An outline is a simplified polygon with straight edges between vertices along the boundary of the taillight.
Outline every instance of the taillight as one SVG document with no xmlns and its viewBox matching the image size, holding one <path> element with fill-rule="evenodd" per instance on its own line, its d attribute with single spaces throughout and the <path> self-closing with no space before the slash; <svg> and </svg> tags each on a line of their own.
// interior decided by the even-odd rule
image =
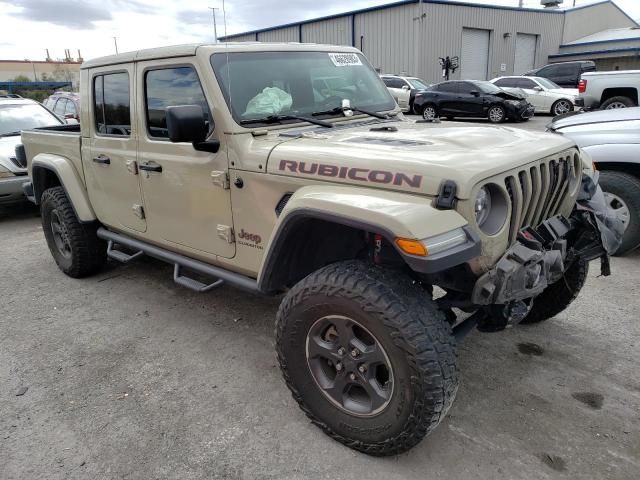
<svg viewBox="0 0 640 480">
<path fill-rule="evenodd" d="M 587 88 L 587 80 L 582 79 L 579 81 L 578 88 L 579 93 L 585 93 Z"/>
</svg>

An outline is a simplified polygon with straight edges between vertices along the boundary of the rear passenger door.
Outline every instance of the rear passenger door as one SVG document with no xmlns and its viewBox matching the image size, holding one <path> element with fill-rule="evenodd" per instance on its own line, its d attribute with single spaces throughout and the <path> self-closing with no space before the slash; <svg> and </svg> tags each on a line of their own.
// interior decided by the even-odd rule
<svg viewBox="0 0 640 480">
<path fill-rule="evenodd" d="M 439 83 L 437 90 L 438 93 L 437 98 L 437 106 L 439 113 L 443 115 L 459 113 L 456 107 L 458 92 L 458 82 L 452 81 L 440 84 Z"/>
<path fill-rule="evenodd" d="M 224 147 L 215 153 L 196 151 L 191 143 L 173 143 L 169 140 L 166 122 L 166 110 L 168 106 L 183 105 L 201 105 L 207 119 L 211 119 L 214 106 L 208 104 L 206 95 L 202 78 L 213 73 L 199 70 L 199 66 L 189 59 L 170 59 L 138 63 L 138 103 L 139 155 L 140 167 L 148 170 L 141 171 L 141 184 L 147 208 L 147 217 L 149 224 L 149 235 L 173 248 L 181 248 L 191 255 L 233 257 L 235 252 L 228 173 L 227 153 Z M 216 130 L 212 136 L 220 135 Z"/>
<path fill-rule="evenodd" d="M 82 130 L 83 143 L 87 142 L 90 146 L 88 154 L 83 150 L 82 159 L 91 203 L 100 221 L 117 230 L 140 232 L 146 231 L 145 211 L 140 188 L 137 164 L 137 133 L 132 121 L 135 116 L 135 111 L 132 101 L 134 97 L 134 65 L 130 64 L 125 66 L 106 67 L 90 70 L 90 90 L 91 90 L 89 111 L 90 125 Z"/>
<path fill-rule="evenodd" d="M 479 88 L 472 83 L 468 82 L 458 82 L 458 89 L 455 109 L 459 112 L 465 115 L 474 116 L 484 116 L 483 109 L 483 98 Z M 472 94 L 474 91 L 476 95 Z"/>
</svg>

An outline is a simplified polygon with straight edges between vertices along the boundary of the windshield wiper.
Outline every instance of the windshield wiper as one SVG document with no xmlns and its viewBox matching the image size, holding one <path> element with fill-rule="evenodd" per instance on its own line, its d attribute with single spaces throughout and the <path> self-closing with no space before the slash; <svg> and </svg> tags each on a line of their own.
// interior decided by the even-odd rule
<svg viewBox="0 0 640 480">
<path fill-rule="evenodd" d="M 339 106 L 329 110 L 317 112 L 313 112 L 312 116 L 328 115 L 333 114 L 342 113 L 346 111 L 351 111 L 356 112 L 375 117 L 381 119 L 389 119 L 389 116 L 386 114 L 382 114 L 377 112 L 371 111 L 357 107 L 352 106 L 348 107 Z"/>
<path fill-rule="evenodd" d="M 0 133 L 0 137 L 17 136 L 21 134 L 21 132 L 19 131 L 15 131 L 13 132 L 9 132 L 1 134 Z"/>
<path fill-rule="evenodd" d="M 332 128 L 335 126 L 333 124 L 328 122 L 316 119 L 303 116 L 293 115 L 285 114 L 287 115 L 270 115 L 264 118 L 252 119 L 241 120 L 239 124 L 244 125 L 254 123 L 277 123 L 286 120 L 299 120 L 307 122 L 321 126 L 327 128 Z"/>
</svg>

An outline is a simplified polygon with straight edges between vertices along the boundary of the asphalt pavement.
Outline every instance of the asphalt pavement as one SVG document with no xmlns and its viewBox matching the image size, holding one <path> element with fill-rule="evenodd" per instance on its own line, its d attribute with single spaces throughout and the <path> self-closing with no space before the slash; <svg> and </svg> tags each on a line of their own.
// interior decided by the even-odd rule
<svg viewBox="0 0 640 480">
<path fill-rule="evenodd" d="M 495 334 L 470 333 L 458 350 L 463 382 L 449 415 L 434 433 L 407 454 L 391 458 L 373 458 L 351 450 L 328 438 L 302 414 L 286 389 L 276 365 L 273 331 L 278 298 L 265 298 L 226 287 L 201 295 L 173 284 L 171 267 L 147 258 L 126 266 L 113 264 L 97 276 L 82 280 L 69 279 L 57 269 L 46 246 L 36 209 L 26 206 L 0 212 L 0 479 L 333 479 L 637 479 L 640 471 L 640 294 L 640 252 L 612 260 L 612 277 L 600 277 L 597 261 L 592 266 L 584 291 L 567 311 L 540 325 L 515 327 Z M 537 117 L 516 127 L 542 129 L 551 117 Z"/>
</svg>

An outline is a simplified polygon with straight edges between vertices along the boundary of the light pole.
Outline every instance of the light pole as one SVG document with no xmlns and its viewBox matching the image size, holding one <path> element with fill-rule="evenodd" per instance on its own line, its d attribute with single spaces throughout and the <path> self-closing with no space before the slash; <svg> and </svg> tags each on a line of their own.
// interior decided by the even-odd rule
<svg viewBox="0 0 640 480">
<path fill-rule="evenodd" d="M 219 9 L 218 7 L 208 7 L 212 12 L 213 21 L 214 31 L 214 43 L 218 43 L 217 28 L 216 22 L 215 11 Z"/>
<path fill-rule="evenodd" d="M 118 48 L 117 41 L 117 37 L 113 36 L 115 37 L 112 37 L 114 41 L 115 49 L 117 55 L 118 53 Z"/>
</svg>

